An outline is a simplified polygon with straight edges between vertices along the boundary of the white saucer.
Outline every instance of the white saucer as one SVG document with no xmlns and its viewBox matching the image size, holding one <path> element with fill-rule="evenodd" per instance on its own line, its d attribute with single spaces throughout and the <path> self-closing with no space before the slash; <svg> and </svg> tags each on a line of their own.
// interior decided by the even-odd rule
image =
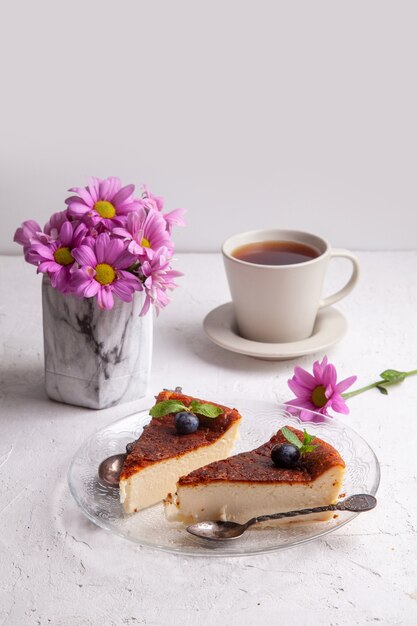
<svg viewBox="0 0 417 626">
<path fill-rule="evenodd" d="M 233 303 L 229 302 L 218 307 L 210 312 L 204 320 L 203 325 L 205 333 L 215 344 L 227 350 L 253 357 L 268 360 L 286 360 L 321 351 L 341 340 L 347 331 L 347 321 L 343 314 L 338 310 L 332 307 L 328 307 L 319 311 L 312 334 L 309 338 L 295 342 L 285 343 L 263 343 L 246 339 L 237 334 L 233 308 Z"/>
</svg>

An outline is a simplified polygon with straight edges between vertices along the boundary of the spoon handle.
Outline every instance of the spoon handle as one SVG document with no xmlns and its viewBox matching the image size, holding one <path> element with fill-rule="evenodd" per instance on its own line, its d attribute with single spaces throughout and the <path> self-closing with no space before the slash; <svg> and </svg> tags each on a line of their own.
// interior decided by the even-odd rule
<svg viewBox="0 0 417 626">
<path fill-rule="evenodd" d="M 264 515 L 250 519 L 244 526 L 248 527 L 259 522 L 274 519 L 280 519 L 288 517 L 293 517 L 301 515 L 305 515 L 309 514 L 340 510 L 338 504 L 332 504 L 328 505 L 305 509 L 291 511 L 278 513 L 274 514 Z"/>
</svg>

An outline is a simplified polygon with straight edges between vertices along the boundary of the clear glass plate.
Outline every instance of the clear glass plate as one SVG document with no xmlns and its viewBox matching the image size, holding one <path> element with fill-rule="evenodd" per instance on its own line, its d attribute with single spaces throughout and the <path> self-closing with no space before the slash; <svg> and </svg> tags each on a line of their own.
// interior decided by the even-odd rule
<svg viewBox="0 0 417 626">
<path fill-rule="evenodd" d="M 166 521 L 162 502 L 133 515 L 125 515 L 119 500 L 119 489 L 104 486 L 98 479 L 97 469 L 101 461 L 111 455 L 124 452 L 127 443 L 138 438 L 144 425 L 150 421 L 148 411 L 143 411 L 117 421 L 91 436 L 76 453 L 69 468 L 68 479 L 71 492 L 83 512 L 92 522 L 105 529 L 138 544 L 160 550 L 192 556 L 241 556 L 271 552 L 287 548 L 310 541 L 334 531 L 353 520 L 358 514 L 343 512 L 329 522 L 297 524 L 282 528 L 249 530 L 239 539 L 233 542 L 217 543 L 204 541 L 190 535 L 181 524 Z M 286 406 L 266 402 L 239 398 L 239 400 L 220 399 L 225 405 L 238 407 L 243 418 L 240 430 L 240 438 L 236 443 L 234 452 L 243 452 L 257 447 L 265 442 L 283 425 L 291 424 L 299 428 L 304 428 L 333 445 L 345 459 L 346 469 L 343 490 L 346 494 L 365 493 L 375 494 L 378 488 L 380 477 L 379 461 L 368 443 L 341 420 L 324 418 L 317 413 L 309 412 L 310 423 L 301 422 L 297 416 L 300 410 L 291 408 L 291 415 Z"/>
</svg>

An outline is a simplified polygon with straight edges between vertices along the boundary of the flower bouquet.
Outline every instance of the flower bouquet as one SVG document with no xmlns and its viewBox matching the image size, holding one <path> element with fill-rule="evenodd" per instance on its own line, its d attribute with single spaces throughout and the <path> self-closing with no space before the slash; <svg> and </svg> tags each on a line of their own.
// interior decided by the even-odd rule
<svg viewBox="0 0 417 626">
<path fill-rule="evenodd" d="M 95 408 L 102 408 L 145 395 L 149 376 L 152 347 L 152 315 L 147 315 L 152 307 L 157 313 L 170 302 L 168 291 L 176 287 L 175 278 L 182 274 L 171 267 L 174 247 L 171 234 L 174 225 L 184 225 L 184 209 L 177 209 L 164 214 L 162 198 L 155 196 L 144 186 L 139 197 L 134 196 L 135 185 L 122 186 L 118 177 L 103 179 L 91 178 L 85 188 L 72 188 L 73 195 L 66 199 L 67 209 L 53 214 L 43 229 L 33 220 L 26 221 L 16 231 L 14 240 L 23 246 L 26 261 L 37 266 L 37 272 L 43 274 L 43 313 L 46 387 L 49 397 L 59 401 Z"/>
</svg>

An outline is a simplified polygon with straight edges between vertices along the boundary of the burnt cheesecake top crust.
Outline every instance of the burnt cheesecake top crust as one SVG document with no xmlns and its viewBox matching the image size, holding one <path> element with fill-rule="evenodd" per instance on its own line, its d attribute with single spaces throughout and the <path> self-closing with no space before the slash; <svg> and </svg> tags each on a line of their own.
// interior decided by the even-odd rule
<svg viewBox="0 0 417 626">
<path fill-rule="evenodd" d="M 345 463 L 339 453 L 329 444 L 318 438 L 314 440 L 315 448 L 301 460 L 297 466 L 291 469 L 277 468 L 271 458 L 271 451 L 274 446 L 287 443 L 286 437 L 279 431 L 266 443 L 252 451 L 238 454 L 223 460 L 212 463 L 194 471 L 180 479 L 178 484 L 182 486 L 190 486 L 205 483 L 222 481 L 272 483 L 280 482 L 285 483 L 307 483 L 313 481 L 326 471 L 335 466 L 345 467 Z M 288 428 L 302 440 L 304 433 L 292 427 Z"/>
<path fill-rule="evenodd" d="M 132 446 L 126 458 L 121 475 L 121 479 L 126 479 L 147 466 L 176 456 L 180 456 L 188 452 L 213 443 L 221 437 L 233 424 L 242 418 L 236 409 L 229 408 L 214 402 L 203 400 L 168 390 L 163 390 L 156 398 L 157 403 L 169 400 L 178 400 L 188 407 L 194 399 L 202 403 L 207 403 L 222 408 L 222 413 L 215 419 L 199 415 L 199 427 L 194 433 L 180 435 L 176 432 L 174 424 L 175 414 L 171 413 L 160 418 L 153 417 L 148 425 L 144 427 L 142 434 Z"/>
</svg>

